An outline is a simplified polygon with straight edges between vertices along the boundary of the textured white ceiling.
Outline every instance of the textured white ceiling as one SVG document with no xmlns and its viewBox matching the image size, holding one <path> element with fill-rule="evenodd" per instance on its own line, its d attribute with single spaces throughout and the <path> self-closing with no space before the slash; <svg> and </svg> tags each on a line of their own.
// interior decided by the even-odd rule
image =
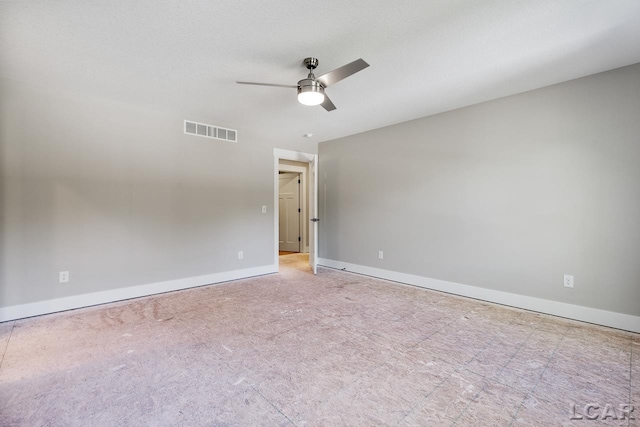
<svg viewBox="0 0 640 427">
<path fill-rule="evenodd" d="M 299 141 L 304 133 L 313 132 L 315 142 L 328 140 L 640 62 L 640 0 L 409 0 L 394 2 L 388 0 L 270 1 L 180 1 L 136 0 L 93 2 L 79 1 L 4 1 L 0 3 L 0 76 L 39 83 L 137 104 L 181 109 L 186 117 L 240 130 L 240 137 L 254 136 L 270 142 Z M 317 76 L 361 57 L 372 66 L 326 90 L 338 109 L 329 113 L 320 107 L 306 107 L 297 103 L 295 89 L 235 85 L 235 80 L 294 84 L 306 75 L 301 59 L 311 55 L 320 59 Z"/>
</svg>

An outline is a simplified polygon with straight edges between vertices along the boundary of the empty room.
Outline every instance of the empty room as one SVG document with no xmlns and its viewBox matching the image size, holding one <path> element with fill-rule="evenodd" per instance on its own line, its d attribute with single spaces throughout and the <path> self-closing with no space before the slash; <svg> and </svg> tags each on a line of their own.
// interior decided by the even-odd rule
<svg viewBox="0 0 640 427">
<path fill-rule="evenodd" d="M 23 1 L 0 1 L 0 426 L 640 426 L 640 0 L 524 0 L 292 1 Z"/>
</svg>

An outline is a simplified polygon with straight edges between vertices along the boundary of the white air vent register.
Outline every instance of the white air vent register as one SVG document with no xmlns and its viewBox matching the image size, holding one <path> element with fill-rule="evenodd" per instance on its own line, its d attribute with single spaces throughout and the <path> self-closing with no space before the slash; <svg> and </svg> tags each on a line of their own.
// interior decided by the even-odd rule
<svg viewBox="0 0 640 427">
<path fill-rule="evenodd" d="M 184 123 L 184 133 L 186 134 L 233 142 L 237 142 L 237 130 L 229 129 L 185 120 Z"/>
</svg>

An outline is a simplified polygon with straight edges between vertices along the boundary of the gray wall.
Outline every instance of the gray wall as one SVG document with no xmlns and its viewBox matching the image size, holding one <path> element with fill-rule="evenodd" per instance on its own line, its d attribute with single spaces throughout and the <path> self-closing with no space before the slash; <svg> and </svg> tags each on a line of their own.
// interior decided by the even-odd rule
<svg viewBox="0 0 640 427">
<path fill-rule="evenodd" d="M 233 128 L 233 124 L 216 122 L 215 118 L 195 117 L 184 112 L 162 110 L 148 105 L 136 106 L 0 79 L 0 307 L 174 279 L 273 264 L 274 238 L 273 201 L 274 145 L 261 140 L 247 138 L 240 128 L 238 144 L 182 134 L 183 119 L 189 119 Z M 283 148 L 316 153 L 316 146 L 306 142 L 278 145 Z M 71 281 L 66 284 L 58 284 L 58 273 L 69 269 Z M 238 250 L 244 250 L 244 260 L 237 260 Z M 268 205 L 268 214 L 261 214 L 261 205 Z"/>
<path fill-rule="evenodd" d="M 640 64 L 489 102 L 320 144 L 320 257 L 335 260 L 640 316 Z M 575 289 L 563 288 L 563 274 L 575 275 Z M 384 260 L 377 260 L 377 250 L 384 250 Z"/>
</svg>

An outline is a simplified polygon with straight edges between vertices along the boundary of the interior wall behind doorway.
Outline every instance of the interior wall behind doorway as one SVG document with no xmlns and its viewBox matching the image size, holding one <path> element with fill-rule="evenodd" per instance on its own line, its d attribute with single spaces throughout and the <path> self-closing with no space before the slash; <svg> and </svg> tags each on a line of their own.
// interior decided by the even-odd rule
<svg viewBox="0 0 640 427">
<path fill-rule="evenodd" d="M 301 173 L 279 172 L 278 199 L 278 241 L 279 251 L 290 252 L 301 252 L 301 209 L 300 205 L 301 181 Z"/>
<path fill-rule="evenodd" d="M 309 199 L 308 195 L 310 182 L 309 177 L 309 163 L 287 160 L 279 160 L 279 171 L 284 172 L 295 172 L 300 173 L 301 179 L 301 190 L 300 198 L 301 210 L 302 210 L 300 219 L 301 231 L 301 247 L 300 251 L 305 253 L 309 252 Z"/>
</svg>

